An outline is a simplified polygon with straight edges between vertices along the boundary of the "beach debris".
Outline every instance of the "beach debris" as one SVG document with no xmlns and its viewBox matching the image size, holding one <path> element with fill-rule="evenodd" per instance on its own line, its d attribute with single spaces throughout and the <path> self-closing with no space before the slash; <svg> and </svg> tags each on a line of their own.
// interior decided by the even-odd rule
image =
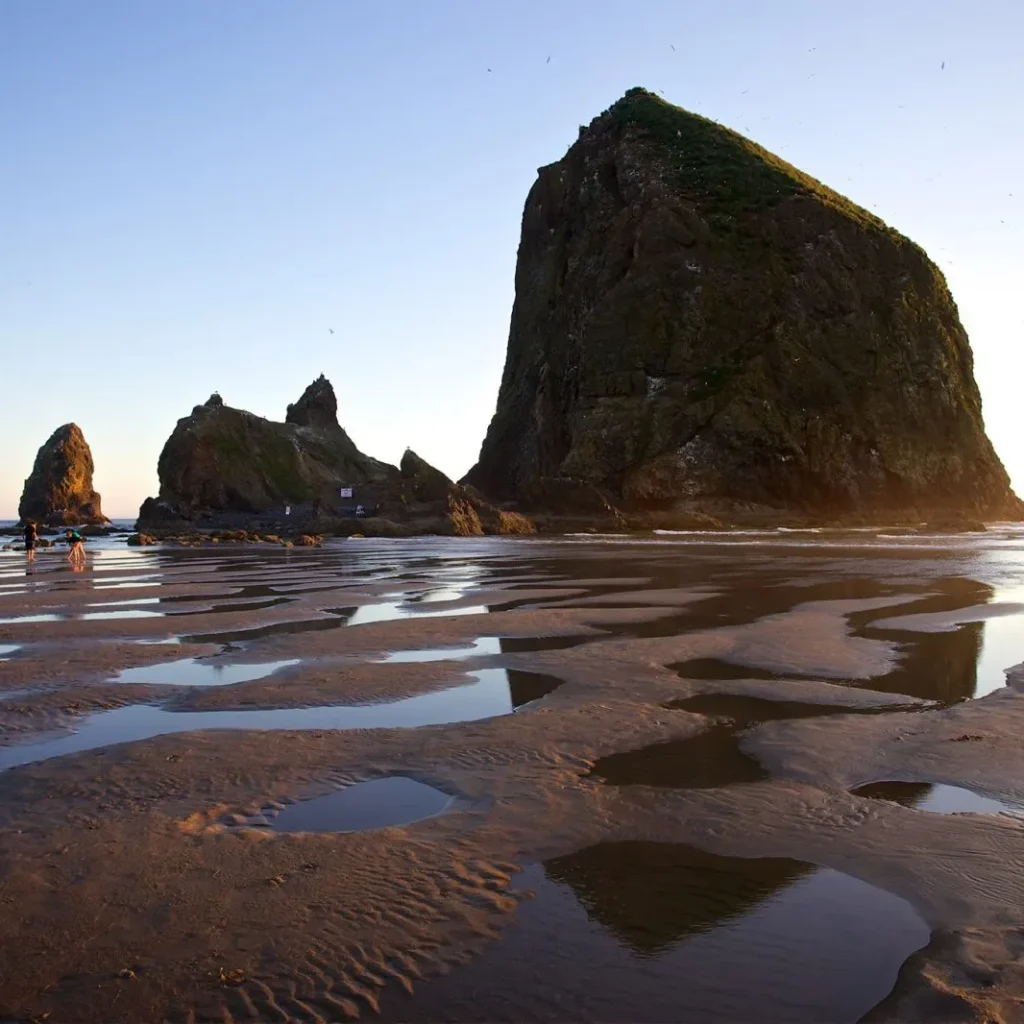
<svg viewBox="0 0 1024 1024">
<path fill-rule="evenodd" d="M 118 978 L 134 980 L 137 979 L 137 974 L 130 968 L 124 967 L 118 973 Z"/>
<path fill-rule="evenodd" d="M 236 987 L 242 985 L 246 980 L 246 976 L 244 970 L 238 968 L 225 971 L 225 967 L 219 967 L 219 981 L 226 986 Z"/>
</svg>

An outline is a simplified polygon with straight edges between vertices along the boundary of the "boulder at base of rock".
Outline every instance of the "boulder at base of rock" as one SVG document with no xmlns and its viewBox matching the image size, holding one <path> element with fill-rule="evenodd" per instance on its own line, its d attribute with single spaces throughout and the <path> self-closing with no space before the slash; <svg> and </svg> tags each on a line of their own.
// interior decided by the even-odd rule
<svg viewBox="0 0 1024 1024">
<path fill-rule="evenodd" d="M 477 464 L 465 478 L 491 500 L 571 507 L 604 497 L 626 510 L 708 509 L 707 502 L 752 502 L 798 515 L 866 514 L 890 520 L 892 512 L 962 510 L 973 518 L 1020 517 L 1024 509 L 985 433 L 970 346 L 942 273 L 919 247 L 866 211 L 737 133 L 672 105 L 641 89 L 633 89 L 584 129 L 563 159 L 540 170 L 524 207 L 507 356 L 496 409 Z"/>
<path fill-rule="evenodd" d="M 19 518 L 55 525 L 103 524 L 110 521 L 102 514 L 100 496 L 93 488 L 93 476 L 94 466 L 91 452 L 80 428 L 73 422 L 57 429 L 38 452 L 31 474 L 26 481 L 19 506 Z"/>
</svg>

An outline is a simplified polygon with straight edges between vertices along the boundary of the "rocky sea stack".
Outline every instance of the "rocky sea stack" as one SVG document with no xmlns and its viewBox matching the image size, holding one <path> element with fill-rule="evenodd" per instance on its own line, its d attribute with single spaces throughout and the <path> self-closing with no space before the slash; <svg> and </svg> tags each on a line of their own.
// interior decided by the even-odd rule
<svg viewBox="0 0 1024 1024">
<path fill-rule="evenodd" d="M 19 505 L 19 517 L 50 525 L 104 524 L 110 521 L 102 513 L 100 496 L 93 488 L 94 463 L 89 447 L 80 428 L 74 422 L 59 427 L 38 451 L 31 474 L 26 481 Z"/>
<path fill-rule="evenodd" d="M 331 383 L 322 376 L 308 387 L 297 403 L 288 407 L 286 423 L 274 422 L 225 404 L 217 393 L 178 422 L 161 453 L 158 464 L 159 500 L 148 499 L 141 512 L 143 518 L 172 518 L 176 513 L 186 517 L 196 509 L 253 513 L 294 504 L 336 500 L 341 487 L 370 487 L 363 500 L 367 500 L 374 488 L 397 478 L 397 469 L 362 454 L 337 421 L 337 403 Z"/>
<path fill-rule="evenodd" d="M 399 468 L 362 454 L 338 423 L 336 395 L 330 382 L 321 375 L 287 411 L 286 422 L 274 422 L 225 404 L 217 393 L 178 422 L 158 459 L 159 497 L 146 499 L 141 507 L 134 541 L 141 544 L 169 538 L 186 543 L 295 538 L 291 543 L 315 543 L 323 535 L 408 536 L 424 533 L 475 535 L 484 533 L 525 534 L 535 532 L 535 524 L 524 516 L 493 506 L 472 489 L 459 485 L 408 449 Z"/>
<path fill-rule="evenodd" d="M 743 507 L 819 516 L 960 513 L 987 518 L 1020 517 L 1022 508 L 984 430 L 969 343 L 942 274 L 919 247 L 843 197 L 736 133 L 636 88 L 587 126 L 562 160 L 540 170 L 524 210 L 507 356 L 498 402 L 478 463 L 465 479 L 493 499 L 547 506 L 604 499 L 627 509 L 712 511 Z"/>
</svg>

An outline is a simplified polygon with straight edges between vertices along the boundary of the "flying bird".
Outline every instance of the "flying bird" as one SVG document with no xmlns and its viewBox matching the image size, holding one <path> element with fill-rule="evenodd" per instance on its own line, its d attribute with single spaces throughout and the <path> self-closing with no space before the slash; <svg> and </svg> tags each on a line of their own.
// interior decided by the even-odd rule
<svg viewBox="0 0 1024 1024">
<path fill-rule="evenodd" d="M 670 48 L 675 52 L 676 48 L 675 48 L 674 44 L 670 44 Z"/>
<path fill-rule="evenodd" d="M 549 55 L 546 60 L 546 64 L 549 64 L 551 60 L 551 56 Z"/>
<path fill-rule="evenodd" d="M 943 61 L 940 66 L 940 70 L 944 70 L 945 66 L 945 62 Z"/>
<path fill-rule="evenodd" d="M 335 333 L 334 330 L 329 328 L 329 333 L 333 335 Z"/>
<path fill-rule="evenodd" d="M 488 68 L 486 69 L 488 73 L 492 73 L 492 69 L 490 68 Z"/>
</svg>

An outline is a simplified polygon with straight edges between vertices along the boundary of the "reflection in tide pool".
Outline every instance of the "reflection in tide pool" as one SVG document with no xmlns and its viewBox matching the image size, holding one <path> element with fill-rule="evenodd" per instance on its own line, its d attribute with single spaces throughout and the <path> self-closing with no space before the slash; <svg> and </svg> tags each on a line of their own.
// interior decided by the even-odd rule
<svg viewBox="0 0 1024 1024">
<path fill-rule="evenodd" d="M 336 609 L 335 613 L 344 616 L 346 626 L 354 626 L 410 618 L 426 618 L 485 614 L 489 611 L 486 606 L 480 605 L 461 607 L 448 610 L 421 611 L 419 605 L 408 606 L 405 602 L 388 602 L 384 603 L 359 606 L 354 609 Z"/>
<path fill-rule="evenodd" d="M 128 609 L 124 610 L 101 612 L 92 612 L 81 615 L 80 618 L 86 620 L 104 620 L 127 619 L 137 619 L 163 617 L 165 613 L 138 609 Z"/>
<path fill-rule="evenodd" d="M 224 664 L 215 660 L 192 658 L 188 658 L 121 671 L 111 682 L 205 687 L 230 685 L 264 678 L 283 668 L 300 664 L 299 659 L 253 664 Z"/>
<path fill-rule="evenodd" d="M 398 727 L 405 728 L 481 719 L 508 714 L 553 690 L 561 680 L 540 674 L 495 668 L 467 673 L 475 682 L 390 702 L 356 705 L 202 712 L 179 712 L 149 705 L 134 705 L 97 713 L 85 718 L 74 733 L 43 742 L 0 747 L 0 769 L 92 749 L 174 733 L 202 730 L 228 729 L 319 730 Z"/>
<path fill-rule="evenodd" d="M 480 637 L 469 646 L 457 647 L 423 649 L 393 652 L 382 659 L 382 662 L 393 663 L 418 663 L 447 660 L 455 660 L 473 657 L 502 654 L 500 638 L 494 637 Z"/>
<path fill-rule="evenodd" d="M 1024 615 L 991 618 L 984 623 L 981 648 L 977 663 L 975 697 L 980 697 L 1006 685 L 1006 670 L 1024 661 Z"/>
<path fill-rule="evenodd" d="M 681 844 L 625 842 L 601 844 L 527 870 L 521 883 L 537 894 L 517 909 L 517 923 L 480 956 L 442 978 L 418 985 L 415 996 L 386 999 L 382 1008 L 385 1020 L 592 1021 L 696 1021 L 723 1024 L 754 1021 L 776 1024 L 854 1023 L 890 992 L 905 957 L 929 942 L 929 928 L 906 901 L 847 875 L 794 860 L 729 858 L 706 853 Z"/>
<path fill-rule="evenodd" d="M 969 789 L 942 784 L 894 781 L 886 781 L 866 785 L 854 790 L 854 795 L 892 802 L 921 811 L 942 814 L 966 813 L 985 814 L 1011 814 L 1018 816 L 1024 813 L 1024 808 L 1006 802 L 983 796 Z"/>
<path fill-rule="evenodd" d="M 451 796 L 433 787 L 403 776 L 394 776 L 349 785 L 328 794 L 288 805 L 279 811 L 266 814 L 266 827 L 279 832 L 340 832 L 363 831 L 413 823 L 443 812 L 453 800 Z"/>
</svg>

